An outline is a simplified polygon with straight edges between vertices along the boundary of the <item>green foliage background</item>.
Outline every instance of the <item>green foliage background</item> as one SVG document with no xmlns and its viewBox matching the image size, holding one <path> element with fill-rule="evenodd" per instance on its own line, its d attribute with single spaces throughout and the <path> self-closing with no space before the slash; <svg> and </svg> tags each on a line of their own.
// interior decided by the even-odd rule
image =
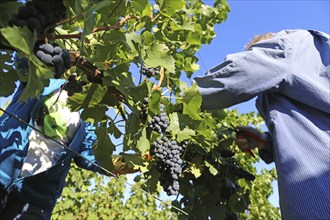
<svg viewBox="0 0 330 220">
<path fill-rule="evenodd" d="M 98 139 L 94 146 L 96 157 L 106 169 L 113 170 L 111 155 L 120 148 L 126 162 L 141 172 L 135 177 L 136 185 L 158 197 L 162 189 L 158 182 L 159 172 L 155 169 L 155 160 L 144 160 L 143 155 L 148 154 L 152 142 L 161 136 L 157 133 L 147 131 L 148 119 L 159 113 L 159 105 L 163 103 L 170 120 L 170 124 L 168 137 L 179 142 L 190 141 L 183 157 L 186 166 L 180 180 L 180 195 L 172 200 L 172 204 L 188 213 L 189 217 L 166 206 L 157 204 L 153 198 L 134 190 L 126 201 L 123 200 L 125 187 L 121 181 L 78 170 L 72 169 L 67 179 L 68 184 L 54 212 L 54 219 L 176 219 L 230 219 L 231 213 L 236 213 L 240 219 L 279 219 L 279 210 L 269 203 L 268 198 L 272 191 L 271 183 L 276 177 L 274 170 L 263 172 L 257 176 L 254 165 L 258 160 L 238 150 L 233 143 L 231 125 L 249 125 L 258 126 L 262 121 L 260 117 L 252 113 L 240 115 L 235 111 L 200 111 L 202 100 L 196 85 L 188 85 L 187 80 L 199 69 L 196 54 L 203 44 L 210 44 L 215 35 L 214 26 L 225 21 L 230 10 L 226 0 L 217 0 L 205 3 L 200 0 L 158 0 L 154 1 L 140 0 L 136 1 L 110 0 L 64 0 L 70 18 L 57 24 L 54 35 L 38 36 L 26 28 L 12 27 L 8 26 L 8 20 L 21 4 L 14 1 L 1 1 L 0 6 L 2 12 L 0 26 L 0 76 L 0 96 L 6 97 L 12 94 L 16 88 L 15 81 L 27 82 L 21 101 L 34 97 L 38 97 L 53 75 L 54 70 L 44 65 L 33 53 L 33 48 L 37 39 L 46 39 L 68 49 L 79 58 L 75 62 L 83 59 L 101 74 L 95 77 L 94 72 L 82 65 L 76 65 L 65 74 L 64 79 L 72 72 L 77 72 L 79 81 L 87 82 L 83 92 L 77 93 L 69 99 L 68 104 L 72 110 L 80 111 L 83 119 L 98 126 L 96 132 Z M 29 73 L 17 71 L 11 55 L 15 50 L 20 57 L 28 57 Z M 164 79 L 159 76 L 149 79 L 144 77 L 139 71 L 140 66 L 159 68 L 164 74 Z M 256 176 L 254 182 L 238 176 L 236 172 L 229 168 L 234 166 Z M 143 111 L 141 104 L 148 97 L 147 121 L 140 118 Z M 236 153 L 233 157 L 227 158 L 222 155 L 222 150 L 229 150 Z M 223 196 L 225 192 L 230 192 L 229 196 Z"/>
</svg>

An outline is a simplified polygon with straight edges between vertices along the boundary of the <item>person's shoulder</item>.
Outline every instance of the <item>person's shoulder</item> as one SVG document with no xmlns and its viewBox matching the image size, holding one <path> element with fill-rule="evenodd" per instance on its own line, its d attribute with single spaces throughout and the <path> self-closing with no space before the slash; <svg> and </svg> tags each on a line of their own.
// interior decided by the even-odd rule
<svg viewBox="0 0 330 220">
<path fill-rule="evenodd" d="M 329 40 L 330 38 L 329 34 L 318 30 L 308 30 L 312 35 L 316 35 L 324 38 L 327 40 Z"/>
<path fill-rule="evenodd" d="M 311 33 L 310 32 L 309 30 L 301 29 L 286 29 L 288 30 L 283 30 L 276 33 L 275 36 L 275 37 L 284 38 L 289 37 L 287 38 L 293 37 L 304 36 Z"/>
</svg>

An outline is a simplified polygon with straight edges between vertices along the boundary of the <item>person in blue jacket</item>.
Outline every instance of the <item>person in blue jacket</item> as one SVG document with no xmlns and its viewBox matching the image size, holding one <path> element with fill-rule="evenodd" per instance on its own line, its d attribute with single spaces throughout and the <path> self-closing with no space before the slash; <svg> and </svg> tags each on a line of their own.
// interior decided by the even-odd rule
<svg viewBox="0 0 330 220">
<path fill-rule="evenodd" d="M 277 33 L 260 36 L 250 44 L 245 51 L 228 55 L 224 62 L 214 67 L 204 76 L 194 78 L 202 97 L 202 109 L 214 109 L 225 108 L 248 100 L 257 96 L 256 105 L 259 112 L 264 119 L 269 131 L 262 133 L 250 127 L 242 127 L 238 129 L 254 135 L 255 139 L 248 135 L 236 139 L 239 148 L 243 150 L 250 148 L 259 148 L 259 155 L 268 163 L 275 161 L 277 171 L 281 214 L 283 219 L 301 220 L 314 219 L 325 220 L 330 219 L 330 44 L 329 35 L 317 30 L 284 30 Z"/>
<path fill-rule="evenodd" d="M 70 168 L 70 164 L 72 160 L 80 167 L 92 171 L 106 174 L 103 170 L 93 164 L 99 164 L 94 155 L 92 146 L 96 138 L 94 131 L 94 127 L 80 119 L 79 112 L 71 112 L 65 103 L 68 96 L 67 92 L 60 89 L 66 80 L 61 79 L 51 79 L 48 87 L 45 88 L 40 98 L 34 98 L 24 102 L 18 101 L 25 87 L 23 82 L 19 86 L 4 114 L 0 118 L 0 219 L 4 220 L 9 219 L 50 219 L 54 207 L 57 199 L 61 194 L 62 190 L 65 185 L 65 179 Z M 122 170 L 127 173 L 134 172 L 126 167 Z M 118 172 L 114 174 L 122 174 L 120 170 Z M 62 146 L 68 146 L 71 150 Z"/>
</svg>

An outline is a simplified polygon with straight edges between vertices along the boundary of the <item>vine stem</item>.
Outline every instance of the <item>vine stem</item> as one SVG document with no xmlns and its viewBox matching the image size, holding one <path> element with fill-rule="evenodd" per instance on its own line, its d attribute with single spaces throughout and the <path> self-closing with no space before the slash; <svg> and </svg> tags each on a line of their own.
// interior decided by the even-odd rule
<svg viewBox="0 0 330 220">
<path fill-rule="evenodd" d="M 77 15 L 66 19 L 60 21 L 56 23 L 56 25 L 60 25 L 65 23 L 76 19 L 84 16 L 84 13 L 81 13 Z"/>
<path fill-rule="evenodd" d="M 184 100 L 184 98 L 182 97 L 168 96 L 162 96 L 165 98 L 172 98 L 182 100 Z"/>
<path fill-rule="evenodd" d="M 103 31 L 114 30 L 118 30 L 127 20 L 131 19 L 135 19 L 139 20 L 141 18 L 138 16 L 134 16 L 126 15 L 125 17 L 120 20 L 117 24 L 111 25 L 109 27 L 109 25 L 97 27 L 92 30 L 91 33 L 95 33 Z M 52 35 L 47 35 L 45 36 L 49 39 L 64 39 L 79 38 L 82 36 L 83 32 L 80 32 L 76 34 L 70 34 Z"/>
<path fill-rule="evenodd" d="M 161 85 L 164 79 L 164 74 L 165 76 L 164 71 L 164 67 L 161 67 L 160 72 L 160 78 L 158 84 L 153 86 L 152 90 L 157 90 L 161 88 Z"/>
</svg>

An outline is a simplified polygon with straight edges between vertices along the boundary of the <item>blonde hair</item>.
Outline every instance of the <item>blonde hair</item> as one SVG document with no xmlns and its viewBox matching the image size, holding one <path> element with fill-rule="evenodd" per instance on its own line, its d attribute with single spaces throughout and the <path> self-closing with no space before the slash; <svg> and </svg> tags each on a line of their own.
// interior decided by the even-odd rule
<svg viewBox="0 0 330 220">
<path fill-rule="evenodd" d="M 249 41 L 248 44 L 246 44 L 244 48 L 245 50 L 249 49 L 252 45 L 262 40 L 264 40 L 272 38 L 275 34 L 271 32 L 267 32 L 269 33 L 266 33 L 254 36 L 252 39 L 252 40 Z"/>
</svg>

